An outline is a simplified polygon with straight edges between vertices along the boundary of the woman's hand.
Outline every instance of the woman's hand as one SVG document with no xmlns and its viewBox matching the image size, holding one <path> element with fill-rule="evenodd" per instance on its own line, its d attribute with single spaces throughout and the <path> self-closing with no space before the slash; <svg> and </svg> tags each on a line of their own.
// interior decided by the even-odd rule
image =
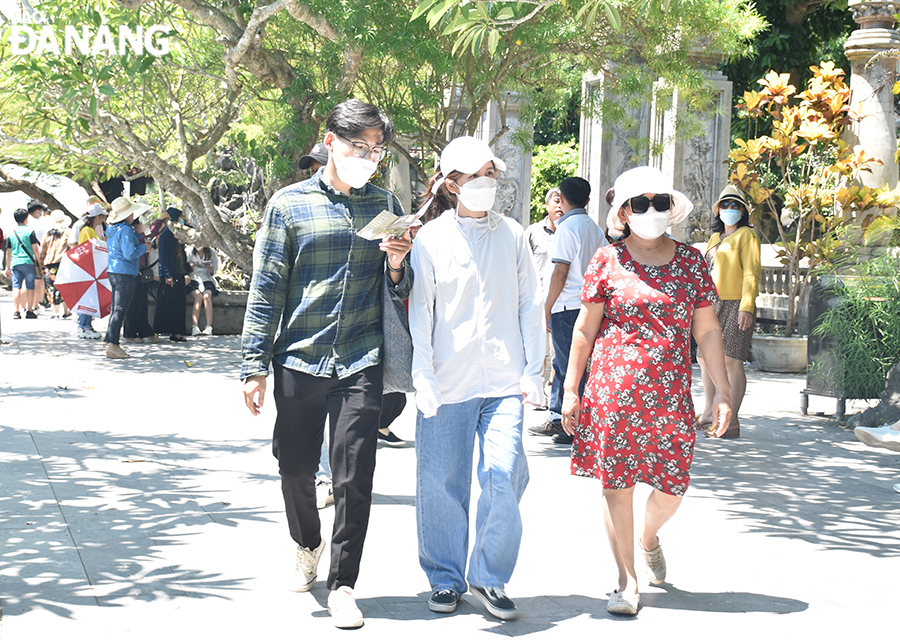
<svg viewBox="0 0 900 640">
<path fill-rule="evenodd" d="M 739 311 L 738 318 L 738 326 L 740 330 L 745 331 L 752 327 L 755 319 L 753 314 L 749 312 L 745 311 Z"/>
<path fill-rule="evenodd" d="M 729 398 L 730 394 L 730 389 L 720 390 L 718 388 L 713 400 L 713 413 L 712 418 L 716 437 L 721 437 L 730 426 L 732 411 Z"/>
<path fill-rule="evenodd" d="M 164 281 L 167 286 L 173 286 L 174 282 L 173 278 L 169 277 Z"/>
<path fill-rule="evenodd" d="M 580 422 L 580 399 L 576 393 L 567 391 L 563 395 L 562 410 L 562 426 L 565 432 L 569 435 L 574 435 L 577 428 Z"/>
</svg>

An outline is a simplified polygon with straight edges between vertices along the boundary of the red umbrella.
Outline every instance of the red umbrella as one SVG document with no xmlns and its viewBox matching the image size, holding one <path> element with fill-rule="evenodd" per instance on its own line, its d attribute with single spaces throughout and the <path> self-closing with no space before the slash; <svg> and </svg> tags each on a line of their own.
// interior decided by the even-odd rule
<svg viewBox="0 0 900 640">
<path fill-rule="evenodd" d="M 101 318 L 110 314 L 112 298 L 107 273 L 108 251 L 105 244 L 87 241 L 66 252 L 60 263 L 55 284 L 66 303 L 73 312 Z"/>
</svg>

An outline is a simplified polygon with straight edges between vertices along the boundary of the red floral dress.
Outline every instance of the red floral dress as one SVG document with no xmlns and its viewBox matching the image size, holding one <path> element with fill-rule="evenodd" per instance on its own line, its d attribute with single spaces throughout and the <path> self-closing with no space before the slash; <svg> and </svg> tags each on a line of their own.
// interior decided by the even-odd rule
<svg viewBox="0 0 900 640">
<path fill-rule="evenodd" d="M 716 303 L 718 295 L 700 251 L 678 242 L 673 260 L 664 266 L 639 265 L 630 255 L 623 242 L 597 250 L 584 277 L 581 301 L 605 304 L 604 316 L 591 358 L 590 373 L 582 402 L 581 423 L 576 433 L 572 454 L 572 474 L 601 478 L 605 489 L 624 489 L 642 481 L 667 494 L 682 496 L 689 485 L 695 435 L 693 428 L 694 409 L 690 393 L 691 385 L 690 337 L 694 309 Z"/>
</svg>

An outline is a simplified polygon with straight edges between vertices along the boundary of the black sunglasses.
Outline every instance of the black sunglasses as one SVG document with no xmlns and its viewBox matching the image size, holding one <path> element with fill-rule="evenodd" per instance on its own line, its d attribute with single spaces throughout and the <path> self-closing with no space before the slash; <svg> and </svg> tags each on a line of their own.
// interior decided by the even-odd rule
<svg viewBox="0 0 900 640">
<path fill-rule="evenodd" d="M 652 202 L 653 206 L 656 211 L 669 211 L 672 199 L 670 194 L 657 194 L 652 199 L 642 195 L 629 199 L 632 213 L 642 214 L 646 212 Z"/>
<path fill-rule="evenodd" d="M 734 209 L 743 210 L 744 206 L 742 202 L 737 200 L 721 200 L 719 204 L 720 209 Z"/>
</svg>

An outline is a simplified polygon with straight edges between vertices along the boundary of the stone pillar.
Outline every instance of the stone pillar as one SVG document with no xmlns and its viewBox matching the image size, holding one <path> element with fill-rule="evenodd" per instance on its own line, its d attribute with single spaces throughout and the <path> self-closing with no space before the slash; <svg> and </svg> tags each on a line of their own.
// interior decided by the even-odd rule
<svg viewBox="0 0 900 640">
<path fill-rule="evenodd" d="M 687 106 L 679 103 L 677 94 L 673 97 L 670 108 L 662 112 L 656 109 L 651 136 L 652 140 L 664 150 L 651 163 L 672 179 L 674 188 L 684 193 L 695 206 L 689 217 L 671 229 L 671 234 L 680 241 L 688 243 L 704 242 L 708 239 L 712 207 L 718 195 L 728 182 L 729 174 L 728 157 L 730 142 L 732 95 L 732 83 L 713 66 L 718 61 L 714 58 L 698 59 L 694 59 L 706 69 L 705 74 L 715 93 L 714 103 L 709 112 L 686 114 Z M 675 124 L 679 115 L 699 117 L 701 130 L 699 135 L 687 139 L 675 138 Z"/>
<path fill-rule="evenodd" d="M 699 47 L 694 60 L 703 68 L 716 94 L 715 104 L 707 114 L 690 114 L 701 119 L 701 134 L 689 139 L 677 139 L 675 125 L 679 117 L 684 117 L 687 107 L 679 103 L 677 94 L 664 101 L 660 90 L 657 97 L 643 105 L 625 110 L 630 121 L 627 125 L 604 122 L 599 115 L 582 116 L 581 124 L 579 174 L 592 184 L 592 196 L 588 214 L 605 229 L 608 210 L 604 197 L 618 175 L 631 168 L 643 165 L 655 166 L 672 179 L 674 188 L 686 194 L 694 204 L 694 210 L 689 218 L 672 229 L 673 237 L 689 243 L 704 241 L 708 237 L 709 219 L 713 202 L 727 182 L 731 116 L 732 83 L 714 68 L 718 59 L 702 53 Z M 590 106 L 598 94 L 605 90 L 602 76 L 585 76 L 582 87 L 589 114 L 594 110 Z M 652 153 L 651 149 L 661 149 L 660 153 Z"/>
<path fill-rule="evenodd" d="M 852 92 L 852 106 L 861 116 L 846 135 L 846 141 L 852 145 L 858 144 L 881 161 L 884 165 L 872 167 L 872 173 L 863 172 L 859 180 L 865 185 L 875 188 L 884 186 L 895 187 L 898 179 L 898 168 L 895 160 L 896 146 L 896 135 L 892 88 L 897 73 L 897 59 L 887 57 L 869 64 L 873 56 L 891 49 L 900 49 L 900 33 L 893 28 L 895 21 L 894 16 L 900 9 L 900 2 L 849 0 L 854 21 L 860 25 L 860 29 L 853 31 L 844 46 L 845 54 L 851 63 L 850 88 Z"/>
<path fill-rule="evenodd" d="M 493 141 L 504 125 L 500 110 L 496 102 L 492 100 L 484 111 L 474 136 L 491 144 L 494 154 L 505 161 L 508 166 L 507 171 L 500 175 L 494 210 L 517 220 L 525 227 L 529 225 L 530 211 L 531 188 L 532 154 L 514 141 L 513 135 L 526 125 L 519 120 L 519 105 L 514 96 L 509 96 L 505 108 L 505 123 L 508 129 L 498 140 Z M 532 128 L 528 125 L 529 133 Z"/>
<path fill-rule="evenodd" d="M 385 173 L 385 187 L 393 193 L 395 197 L 399 200 L 405 213 L 414 213 L 412 199 L 411 169 L 409 161 L 403 156 L 398 154 L 394 154 L 396 160 L 391 162 Z M 411 147 L 412 141 L 405 139 L 401 139 L 396 141 L 407 150 Z"/>
<path fill-rule="evenodd" d="M 580 124 L 580 149 L 578 174 L 591 184 L 591 199 L 588 206 L 588 215 L 605 230 L 608 208 L 605 199 L 605 192 L 614 185 L 616 177 L 626 170 L 649 163 L 650 158 L 648 146 L 652 106 L 648 104 L 635 108 L 625 108 L 629 122 L 624 125 L 603 120 L 599 112 L 598 101 L 610 97 L 605 95 L 605 81 L 602 75 L 587 74 L 582 80 L 582 94 L 585 107 Z"/>
</svg>

